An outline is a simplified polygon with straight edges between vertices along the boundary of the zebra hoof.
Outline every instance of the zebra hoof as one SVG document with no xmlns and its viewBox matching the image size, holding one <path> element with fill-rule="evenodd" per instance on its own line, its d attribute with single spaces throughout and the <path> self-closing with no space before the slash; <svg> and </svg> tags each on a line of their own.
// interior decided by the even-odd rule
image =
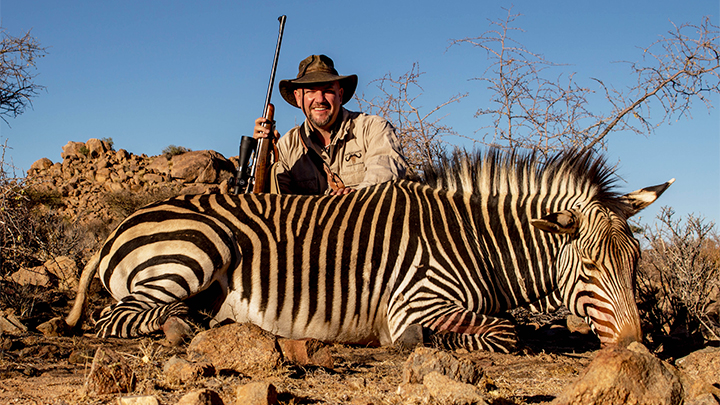
<svg viewBox="0 0 720 405">
<path fill-rule="evenodd" d="M 172 316 L 167 319 L 163 325 L 162 329 L 168 342 L 173 346 L 177 346 L 189 339 L 192 335 L 192 329 L 185 321 L 178 317 Z"/>
</svg>

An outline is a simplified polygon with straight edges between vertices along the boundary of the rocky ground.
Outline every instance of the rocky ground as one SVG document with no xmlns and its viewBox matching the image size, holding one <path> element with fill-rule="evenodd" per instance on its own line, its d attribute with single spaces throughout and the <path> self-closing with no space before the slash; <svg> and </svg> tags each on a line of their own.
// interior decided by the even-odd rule
<svg viewBox="0 0 720 405">
<path fill-rule="evenodd" d="M 3 335 L 0 359 L 0 403 L 17 404 L 116 404 L 119 398 L 134 396 L 148 396 L 156 399 L 162 404 L 176 404 L 185 394 L 204 389 L 215 391 L 225 404 L 236 404 L 236 389 L 250 382 L 268 382 L 276 388 L 279 403 L 296 404 L 345 403 L 368 404 L 437 403 L 428 392 L 408 392 L 406 376 L 409 359 L 414 352 L 391 347 L 373 348 L 334 345 L 322 346 L 332 359 L 326 367 L 309 364 L 300 365 L 283 359 L 277 362 L 265 359 L 260 361 L 267 368 L 241 373 L 228 369 L 206 373 L 199 372 L 190 377 L 180 377 L 168 370 L 168 361 L 175 356 L 185 360 L 193 357 L 188 352 L 189 342 L 172 347 L 162 335 L 137 339 L 97 339 L 86 330 L 85 335 L 69 337 L 50 337 L 34 331 Z M 473 377 L 461 376 L 490 404 L 537 404 L 548 403 L 577 378 L 595 356 L 599 344 L 593 336 L 569 332 L 563 325 L 563 320 L 558 318 L 542 324 L 536 321 L 521 327 L 525 346 L 517 354 L 473 353 L 452 353 L 456 362 L 470 361 Z M 120 356 L 113 362 L 126 364 L 130 369 L 134 381 L 125 392 L 103 392 L 112 390 L 94 387 L 90 377 L 93 361 L 99 348 Z"/>
<path fill-rule="evenodd" d="M 297 404 L 503 404 L 584 404 L 643 403 L 674 404 L 684 400 L 689 404 L 716 404 L 720 395 L 720 348 L 707 348 L 680 359 L 659 360 L 641 345 L 632 349 L 601 349 L 594 335 L 568 331 L 564 312 L 536 317 L 523 311 L 515 311 L 522 347 L 514 354 L 447 352 L 426 348 L 404 349 L 393 347 L 373 348 L 300 341 L 300 351 L 307 357 L 297 356 L 298 349 L 287 349 L 288 343 L 249 325 L 232 324 L 209 330 L 199 330 L 193 340 L 174 345 L 162 334 L 136 339 L 100 339 L 93 336 L 89 326 L 78 336 L 47 336 L 33 330 L 44 328 L 39 325 L 3 334 L 0 343 L 0 403 L 5 404 Z M 2 322 L 19 322 L 11 316 L 5 316 Z"/>
</svg>

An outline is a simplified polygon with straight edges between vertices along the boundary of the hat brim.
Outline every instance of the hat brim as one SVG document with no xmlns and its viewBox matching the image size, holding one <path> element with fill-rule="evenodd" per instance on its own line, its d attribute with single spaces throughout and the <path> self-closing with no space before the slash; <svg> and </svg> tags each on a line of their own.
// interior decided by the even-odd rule
<svg viewBox="0 0 720 405">
<path fill-rule="evenodd" d="M 339 81 L 340 86 L 343 90 L 343 96 L 342 105 L 346 104 L 353 96 L 357 86 L 358 80 L 358 75 L 338 76 L 322 72 L 311 72 L 300 78 L 288 80 L 281 80 L 279 84 L 279 90 L 284 100 L 296 108 L 300 108 L 296 102 L 294 94 L 294 89 L 310 87 L 314 85 L 322 84 L 337 81 Z"/>
</svg>

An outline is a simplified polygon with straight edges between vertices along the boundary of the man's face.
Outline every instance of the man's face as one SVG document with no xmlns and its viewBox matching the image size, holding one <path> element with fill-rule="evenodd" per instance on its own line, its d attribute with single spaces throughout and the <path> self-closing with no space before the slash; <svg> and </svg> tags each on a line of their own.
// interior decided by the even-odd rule
<svg viewBox="0 0 720 405">
<path fill-rule="evenodd" d="M 328 130 L 332 127 L 341 109 L 343 94 L 343 90 L 340 86 L 338 81 L 316 85 L 306 88 L 295 89 L 294 92 L 297 104 L 301 107 L 307 117 L 312 124 L 319 129 Z"/>
</svg>

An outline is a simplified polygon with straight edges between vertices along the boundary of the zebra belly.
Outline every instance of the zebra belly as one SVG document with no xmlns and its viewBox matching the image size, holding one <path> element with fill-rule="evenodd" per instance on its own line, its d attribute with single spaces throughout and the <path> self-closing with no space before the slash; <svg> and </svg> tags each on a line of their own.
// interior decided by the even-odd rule
<svg viewBox="0 0 720 405">
<path fill-rule="evenodd" d="M 374 316 L 361 316 L 357 314 L 349 314 L 339 322 L 327 322 L 324 314 L 319 312 L 311 319 L 305 319 L 301 316 L 294 317 L 289 311 L 283 311 L 279 314 L 261 311 L 258 303 L 251 299 L 243 299 L 240 291 L 230 291 L 218 312 L 213 319 L 213 324 L 221 322 L 229 319 L 239 323 L 250 322 L 257 325 L 263 329 L 279 336 L 292 339 L 313 338 L 320 340 L 351 344 L 374 345 L 387 345 L 391 343 L 385 307 Z M 308 313 L 301 307 L 299 313 Z"/>
</svg>

